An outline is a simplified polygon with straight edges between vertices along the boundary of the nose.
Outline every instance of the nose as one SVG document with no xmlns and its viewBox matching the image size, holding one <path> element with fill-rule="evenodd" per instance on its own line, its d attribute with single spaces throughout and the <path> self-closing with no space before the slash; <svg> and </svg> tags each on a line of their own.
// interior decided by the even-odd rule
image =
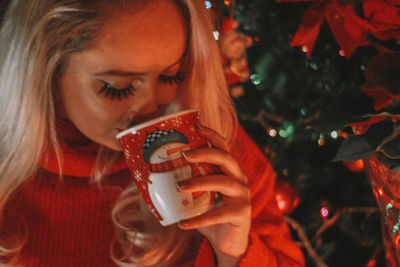
<svg viewBox="0 0 400 267">
<path fill-rule="evenodd" d="M 133 97 L 137 100 L 133 104 L 132 109 L 129 113 L 128 116 L 131 121 L 136 121 L 141 118 L 145 118 L 148 116 L 157 112 L 159 104 L 158 102 L 157 91 L 155 84 L 151 85 L 147 89 L 137 93 L 138 94 Z"/>
<path fill-rule="evenodd" d="M 140 118 L 144 117 L 151 116 L 151 114 L 155 114 L 157 112 L 158 108 L 157 102 L 156 104 L 155 101 L 151 101 L 146 104 L 139 110 L 138 111 L 134 110 L 130 111 L 128 115 L 129 120 L 133 121 L 137 121 Z"/>
</svg>

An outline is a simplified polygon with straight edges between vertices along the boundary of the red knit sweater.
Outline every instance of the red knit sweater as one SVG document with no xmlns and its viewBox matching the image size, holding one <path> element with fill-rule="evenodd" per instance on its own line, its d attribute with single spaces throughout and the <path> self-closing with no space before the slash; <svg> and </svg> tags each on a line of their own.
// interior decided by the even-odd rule
<svg viewBox="0 0 400 267">
<path fill-rule="evenodd" d="M 50 154 L 49 161 L 43 163 L 41 169 L 36 176 L 26 181 L 12 197 L 6 207 L 6 217 L 9 221 L 16 216 L 21 216 L 27 223 L 29 233 L 26 243 L 18 257 L 18 264 L 25 266 L 115 266 L 110 257 L 110 245 L 114 235 L 114 231 L 111 220 L 111 210 L 118 196 L 127 185 L 132 182 L 124 162 L 120 161 L 114 166 L 101 187 L 96 184 L 90 183 L 88 178 L 92 169 L 95 157 L 90 146 L 63 147 L 64 161 L 63 169 L 64 177 L 60 182 L 58 174 L 58 167 L 54 157 Z M 275 174 L 270 164 L 258 148 L 240 127 L 230 152 L 239 160 L 242 169 L 248 176 L 252 200 L 252 223 L 249 246 L 245 255 L 241 261 L 239 266 L 266 266 L 270 267 L 279 266 L 304 266 L 303 256 L 300 250 L 291 239 L 288 228 L 276 205 L 273 190 L 275 179 Z M 197 254 L 195 262 L 196 267 L 209 267 L 214 266 L 214 254 L 208 242 L 204 239 Z"/>
</svg>

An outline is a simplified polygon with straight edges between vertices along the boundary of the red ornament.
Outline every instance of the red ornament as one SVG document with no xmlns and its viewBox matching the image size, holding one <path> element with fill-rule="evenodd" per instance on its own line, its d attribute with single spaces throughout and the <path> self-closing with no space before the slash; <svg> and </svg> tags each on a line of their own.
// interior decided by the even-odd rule
<svg viewBox="0 0 400 267">
<path fill-rule="evenodd" d="M 373 260 L 370 260 L 366 266 L 367 267 L 375 267 L 376 265 L 376 260 L 372 259 Z"/>
<path fill-rule="evenodd" d="M 221 28 L 220 29 L 220 33 L 221 35 L 233 30 L 236 30 L 239 26 L 239 22 L 236 20 L 232 18 L 224 18 L 222 22 Z"/>
<path fill-rule="evenodd" d="M 299 200 L 297 192 L 294 188 L 290 182 L 280 179 L 279 178 L 276 182 L 275 187 L 275 196 L 276 202 L 279 208 L 283 214 L 287 214 L 291 213 L 294 209 L 296 209 L 299 203 Z"/>
<path fill-rule="evenodd" d="M 364 171 L 364 163 L 362 159 L 358 159 L 360 160 L 352 161 L 343 161 L 343 164 L 350 170 L 354 172 L 360 172 Z"/>
</svg>

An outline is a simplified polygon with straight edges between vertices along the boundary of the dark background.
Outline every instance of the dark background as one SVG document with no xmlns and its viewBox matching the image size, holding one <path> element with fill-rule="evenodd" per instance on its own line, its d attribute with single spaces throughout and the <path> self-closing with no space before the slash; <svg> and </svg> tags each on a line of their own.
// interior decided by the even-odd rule
<svg viewBox="0 0 400 267">
<path fill-rule="evenodd" d="M 340 48 L 325 21 L 322 26 L 312 54 L 309 58 L 302 52 L 300 47 L 290 47 L 290 43 L 310 2 L 277 3 L 271 0 L 239 0 L 235 2 L 229 1 L 218 1 L 224 16 L 229 16 L 229 5 L 235 4 L 234 18 L 240 22 L 239 31 L 255 39 L 253 45 L 246 51 L 252 79 L 244 83 L 245 95 L 234 99 L 241 123 L 272 162 L 278 175 L 277 185 L 288 181 L 298 195 L 299 203 L 296 209 L 287 215 L 301 226 L 318 256 L 329 266 L 345 267 L 366 266 L 385 266 L 380 229 L 380 218 L 375 199 L 364 172 L 353 172 L 341 162 L 332 162 L 345 133 L 337 131 L 344 121 L 352 117 L 374 112 L 372 99 L 363 94 L 359 88 L 364 82 L 364 72 L 371 57 L 379 53 L 373 46 L 359 47 L 351 58 L 347 59 L 339 54 Z M 315 257 L 311 257 L 297 231 L 292 228 L 293 238 L 298 241 L 304 252 L 307 266 L 317 266 Z M 359 212 L 344 212 L 328 227 L 327 223 L 338 211 L 350 207 L 356 207 Z M 329 216 L 323 217 L 320 212 L 324 206 L 329 212 Z M 272 128 L 278 133 L 274 138 L 268 134 Z M 375 212 L 365 212 L 362 208 L 373 208 Z M 316 232 L 322 227 L 326 227 L 322 234 Z M 292 197 L 293 192 L 287 191 L 283 192 Z"/>
<path fill-rule="evenodd" d="M 272 0 L 244 0 L 230 1 L 216 0 L 222 15 L 229 16 L 229 3 L 234 5 L 234 18 L 240 22 L 239 31 L 257 40 L 247 51 L 247 57 L 250 69 L 251 79 L 243 84 L 245 91 L 245 95 L 234 99 L 241 123 L 272 162 L 278 175 L 277 185 L 288 181 L 295 193 L 286 189 L 281 192 L 290 198 L 297 194 L 299 203 L 295 210 L 286 215 L 299 224 L 309 240 L 312 247 L 323 262 L 332 267 L 385 266 L 380 230 L 380 220 L 379 213 L 353 212 L 345 212 L 328 227 L 327 222 L 332 221 L 337 211 L 347 207 L 357 207 L 378 208 L 364 172 L 353 172 L 341 162 L 331 162 L 343 140 L 343 136 L 332 136 L 332 132 L 338 129 L 342 122 L 350 117 L 373 112 L 373 101 L 359 90 L 364 81 L 364 72 L 370 58 L 378 53 L 372 46 L 358 48 L 351 58 L 347 59 L 339 54 L 340 48 L 325 21 L 322 26 L 312 54 L 309 58 L 297 47 L 290 47 L 290 43 L 310 2 L 277 3 Z M 303 249 L 307 266 L 317 266 L 316 259 L 304 248 L 304 238 L 292 227 L 293 237 Z M 0 19 L 6 5 L 8 1 L 0 1 Z M 325 218 L 321 216 L 321 208 L 329 209 L 329 215 Z M 276 130 L 277 134 L 274 138 L 268 134 L 271 129 Z M 316 233 L 322 227 L 326 227 L 322 234 Z"/>
</svg>

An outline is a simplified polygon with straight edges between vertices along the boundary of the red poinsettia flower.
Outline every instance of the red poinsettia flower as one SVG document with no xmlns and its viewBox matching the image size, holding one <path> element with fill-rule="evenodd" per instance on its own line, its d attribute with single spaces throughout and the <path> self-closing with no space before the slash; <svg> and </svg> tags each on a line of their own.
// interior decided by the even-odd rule
<svg viewBox="0 0 400 267">
<path fill-rule="evenodd" d="M 400 99 L 400 52 L 390 52 L 382 54 L 373 57 L 370 61 L 365 72 L 366 82 L 361 86 L 361 90 L 366 94 L 374 99 L 374 108 L 377 110 L 381 109 L 387 106 L 395 99 Z"/>
<path fill-rule="evenodd" d="M 373 26 L 372 30 L 372 34 L 379 39 L 384 40 L 396 39 L 400 41 L 400 0 L 364 0 L 363 5 L 364 15 L 368 22 Z"/>
<path fill-rule="evenodd" d="M 368 45 L 366 38 L 373 27 L 368 22 L 357 15 L 352 5 L 338 0 L 314 0 L 315 3 L 310 6 L 305 13 L 301 23 L 291 43 L 291 46 L 303 46 L 303 51 L 306 52 L 307 56 L 310 56 L 312 51 L 320 29 L 320 26 L 325 18 L 328 23 L 331 30 L 339 45 L 343 49 L 345 58 L 350 58 L 358 46 Z M 305 0 L 275 0 L 278 2 L 296 2 L 303 1 Z"/>
<path fill-rule="evenodd" d="M 372 89 L 361 86 L 361 90 L 368 96 L 373 98 L 374 100 L 374 108 L 375 110 L 379 110 L 390 105 L 392 103 L 393 99 L 391 95 L 387 93 L 387 91 L 382 87 L 377 87 Z"/>
<path fill-rule="evenodd" d="M 352 127 L 354 132 L 358 135 L 364 135 L 367 131 L 370 126 L 374 124 L 378 123 L 387 119 L 389 117 L 385 116 L 372 116 L 374 117 L 369 117 L 367 120 L 353 123 L 348 124 L 345 126 L 349 126 Z"/>
</svg>

